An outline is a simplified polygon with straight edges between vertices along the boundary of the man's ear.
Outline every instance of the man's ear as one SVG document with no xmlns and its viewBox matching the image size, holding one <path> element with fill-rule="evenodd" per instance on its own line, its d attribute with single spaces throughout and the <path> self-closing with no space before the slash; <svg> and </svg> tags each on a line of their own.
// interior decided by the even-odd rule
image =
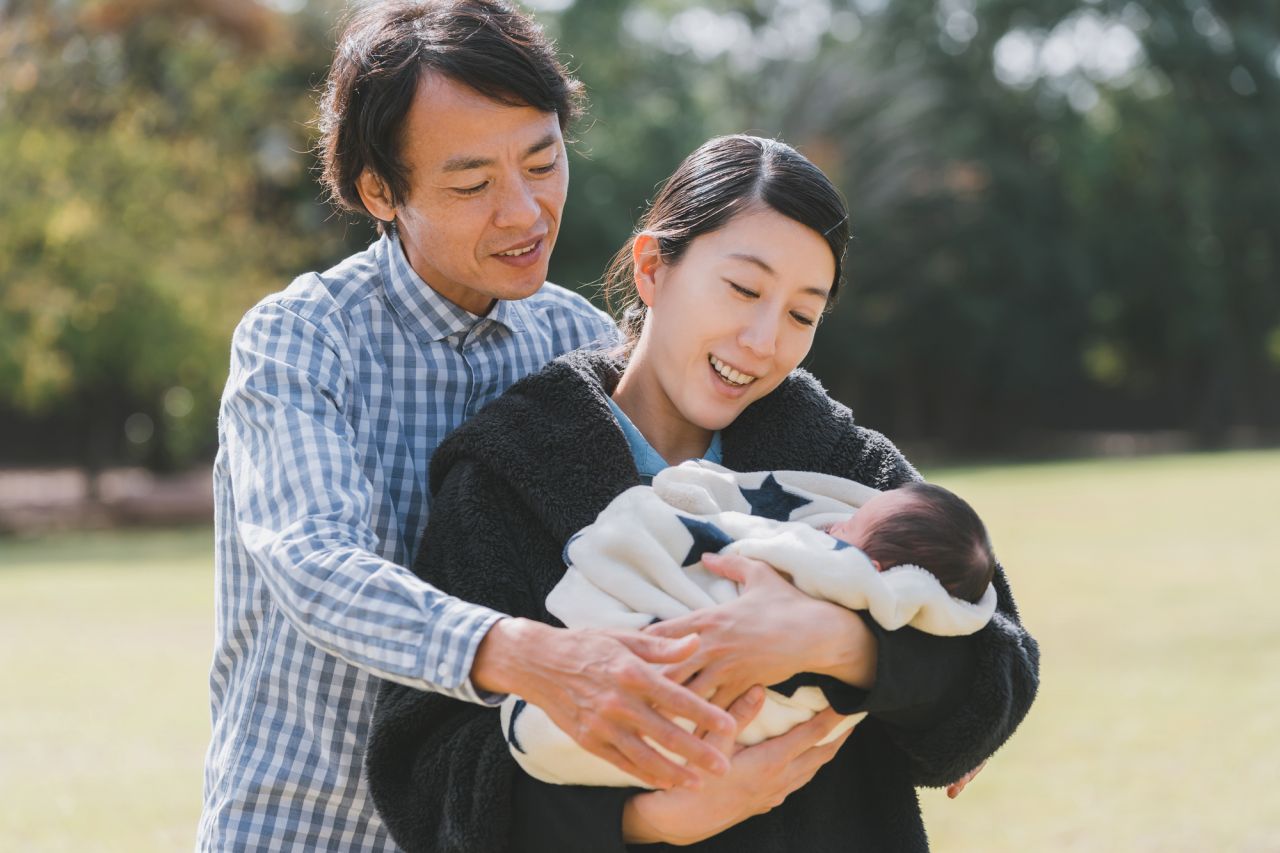
<svg viewBox="0 0 1280 853">
<path fill-rule="evenodd" d="M 392 222 L 396 216 L 396 208 L 391 198 L 391 194 L 385 182 L 370 170 L 366 168 L 360 173 L 355 185 L 365 207 L 374 217 L 383 222 Z"/>
<path fill-rule="evenodd" d="M 634 239 L 632 247 L 634 284 L 641 300 L 646 307 L 652 307 L 658 284 L 658 274 L 664 266 L 657 237 L 650 232 L 642 232 Z"/>
</svg>

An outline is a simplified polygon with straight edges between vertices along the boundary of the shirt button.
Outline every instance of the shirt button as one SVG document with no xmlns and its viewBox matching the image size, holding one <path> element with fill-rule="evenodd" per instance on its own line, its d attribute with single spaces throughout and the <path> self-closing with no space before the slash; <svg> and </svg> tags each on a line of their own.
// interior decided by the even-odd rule
<svg viewBox="0 0 1280 853">
<path fill-rule="evenodd" d="M 437 675 L 442 679 L 446 678 L 450 672 L 448 665 L 444 663 L 440 663 L 437 667 Z"/>
</svg>

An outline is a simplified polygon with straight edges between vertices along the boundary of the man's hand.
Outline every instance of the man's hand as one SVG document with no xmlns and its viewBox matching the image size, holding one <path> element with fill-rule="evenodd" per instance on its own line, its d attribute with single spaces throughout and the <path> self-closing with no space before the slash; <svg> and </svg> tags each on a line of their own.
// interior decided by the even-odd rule
<svg viewBox="0 0 1280 853">
<path fill-rule="evenodd" d="M 958 780 L 947 786 L 946 791 L 947 796 L 952 799 L 956 798 L 967 786 L 982 770 L 988 761 L 984 760 L 975 768 L 967 773 Z"/>
<path fill-rule="evenodd" d="M 707 742 L 733 756 L 731 770 L 722 778 L 706 780 L 704 787 L 696 791 L 678 789 L 635 795 L 625 803 L 623 815 L 623 838 L 629 844 L 663 841 L 683 846 L 716 834 L 752 816 L 769 811 L 782 803 L 788 795 L 804 785 L 834 756 L 848 736 L 848 732 L 828 744 L 817 745 L 843 717 L 828 708 L 810 720 L 779 736 L 747 748 L 736 746 L 734 734 L 716 733 L 707 735 Z M 756 685 L 731 705 L 730 711 L 740 729 L 745 728 L 763 706 L 764 690 Z"/>
<path fill-rule="evenodd" d="M 649 626 L 644 633 L 671 639 L 697 633 L 701 645 L 689 658 L 666 668 L 668 676 L 719 707 L 728 707 L 753 684 L 773 685 L 802 672 L 828 674 L 865 689 L 875 682 L 876 640 L 856 614 L 837 605 L 814 599 L 797 589 L 768 564 L 744 557 L 706 554 L 702 561 L 710 571 L 743 585 L 742 594 L 732 601 Z"/>
<path fill-rule="evenodd" d="M 642 738 L 648 738 L 697 767 L 720 776 L 730 765 L 723 751 L 670 722 L 676 717 L 692 721 L 699 729 L 724 733 L 731 738 L 736 727 L 732 717 L 664 676 L 653 664 L 670 664 L 687 658 L 699 646 L 696 638 L 673 640 L 636 632 L 558 629 L 529 619 L 506 618 L 496 622 L 481 642 L 470 674 L 475 687 L 494 693 L 514 693 L 543 709 L 554 723 L 583 747 L 655 788 L 702 785 L 701 778 L 691 767 L 683 767 L 664 757 Z"/>
</svg>

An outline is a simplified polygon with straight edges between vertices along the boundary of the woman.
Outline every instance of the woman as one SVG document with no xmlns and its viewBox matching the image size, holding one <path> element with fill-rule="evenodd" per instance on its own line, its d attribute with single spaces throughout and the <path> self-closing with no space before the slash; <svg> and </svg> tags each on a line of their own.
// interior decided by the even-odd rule
<svg viewBox="0 0 1280 853">
<path fill-rule="evenodd" d="M 633 288 L 637 304 L 627 312 L 628 356 L 569 355 L 516 385 L 442 444 L 431 463 L 433 510 L 414 571 L 442 589 L 515 616 L 553 622 L 543 602 L 564 571 L 561 555 L 566 541 L 623 490 L 683 459 L 704 456 L 736 470 L 812 470 L 848 477 L 882 490 L 919 477 L 885 437 L 855 425 L 850 413 L 797 366 L 809 350 L 818 320 L 835 296 L 848 226 L 843 202 L 823 174 L 794 150 L 778 142 L 736 135 L 712 140 L 690 155 L 663 187 L 633 240 L 615 258 L 609 283 Z M 774 617 L 794 625 L 787 642 L 756 654 L 746 683 L 706 657 L 689 686 L 727 706 L 743 726 L 756 710 L 751 682 L 819 685 L 840 712 L 870 711 L 846 742 L 804 750 L 780 773 L 760 770 L 770 742 L 742 750 L 716 740 L 731 759 L 729 773 L 695 790 L 639 791 L 548 786 L 524 775 L 511 759 L 495 711 L 389 684 L 380 691 L 366 762 L 375 802 L 397 842 L 409 850 L 623 850 L 624 845 L 664 841 L 710 850 L 926 850 L 927 844 L 913 785 L 948 783 L 980 763 L 1013 732 L 1036 692 L 1038 652 L 1019 621 L 1002 571 L 997 571 L 998 610 L 989 627 L 965 639 L 876 630 L 872 658 L 836 654 L 856 616 L 826 603 L 801 603 L 778 588 Z M 781 738 L 820 737 L 834 721 L 821 716 Z"/>
</svg>

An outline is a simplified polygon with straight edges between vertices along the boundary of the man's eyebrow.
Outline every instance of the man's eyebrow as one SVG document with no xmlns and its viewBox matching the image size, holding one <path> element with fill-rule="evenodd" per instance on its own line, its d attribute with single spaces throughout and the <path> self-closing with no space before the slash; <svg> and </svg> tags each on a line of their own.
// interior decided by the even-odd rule
<svg viewBox="0 0 1280 853">
<path fill-rule="evenodd" d="M 728 257 L 750 263 L 758 267 L 768 274 L 776 278 L 778 273 L 768 263 L 758 256 L 750 253 L 731 253 Z M 803 290 L 804 293 L 814 295 L 825 300 L 830 297 L 830 290 L 817 287 L 808 287 Z"/>
<path fill-rule="evenodd" d="M 449 159 L 443 165 L 440 171 L 448 173 L 484 168 L 493 165 L 495 161 L 491 158 L 485 158 L 460 156 Z M 548 133 L 525 150 L 523 156 L 527 157 L 540 152 L 554 145 L 556 141 L 554 134 Z"/>
</svg>

